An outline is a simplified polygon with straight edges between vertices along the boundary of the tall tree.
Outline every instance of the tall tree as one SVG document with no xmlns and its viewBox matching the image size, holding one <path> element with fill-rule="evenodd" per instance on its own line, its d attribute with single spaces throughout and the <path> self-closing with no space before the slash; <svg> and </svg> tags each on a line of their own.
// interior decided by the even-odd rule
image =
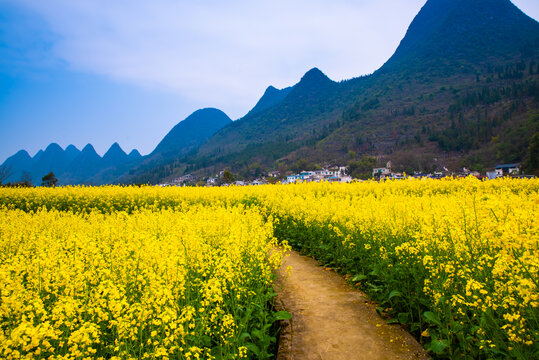
<svg viewBox="0 0 539 360">
<path fill-rule="evenodd" d="M 41 186 L 48 187 L 55 187 L 58 181 L 53 172 L 50 172 L 42 178 L 42 182 Z"/>
<path fill-rule="evenodd" d="M 222 177 L 223 183 L 228 184 L 234 183 L 235 179 L 232 173 L 227 170 L 225 170 Z"/>
</svg>

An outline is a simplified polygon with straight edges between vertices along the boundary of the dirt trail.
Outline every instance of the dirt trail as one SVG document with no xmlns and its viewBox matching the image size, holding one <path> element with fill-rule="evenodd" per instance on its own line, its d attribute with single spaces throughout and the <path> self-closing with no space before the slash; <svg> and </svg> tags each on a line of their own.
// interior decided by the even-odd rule
<svg viewBox="0 0 539 360">
<path fill-rule="evenodd" d="M 289 277 L 279 283 L 280 288 L 278 299 L 279 306 L 292 313 L 292 320 L 284 322 L 279 343 L 278 360 L 341 360 L 366 359 L 370 360 L 385 359 L 429 359 L 424 350 L 413 338 L 398 325 L 389 325 L 376 314 L 375 306 L 366 302 L 365 295 L 349 286 L 341 276 L 319 266 L 315 260 L 302 256 L 292 251 L 285 260 L 280 273 L 281 281 L 289 265 L 292 269 Z"/>
</svg>

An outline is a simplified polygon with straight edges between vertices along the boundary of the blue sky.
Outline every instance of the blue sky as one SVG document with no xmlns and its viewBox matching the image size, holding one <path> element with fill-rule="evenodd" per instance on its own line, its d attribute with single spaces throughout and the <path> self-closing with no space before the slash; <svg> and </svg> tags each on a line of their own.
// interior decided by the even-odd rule
<svg viewBox="0 0 539 360">
<path fill-rule="evenodd" d="M 32 156 L 53 141 L 64 147 L 72 143 L 80 149 L 89 142 L 102 155 L 115 140 L 127 151 L 137 147 L 143 154 L 149 153 L 173 126 L 194 111 L 203 107 L 218 107 L 235 120 L 248 112 L 269 84 L 281 88 L 296 83 L 307 70 L 316 66 L 336 81 L 374 72 L 390 57 L 425 0 L 338 0 L 252 1 L 114 0 L 0 0 L 0 163 L 20 149 L 27 149 Z M 539 19 L 539 2 L 535 0 L 514 0 L 515 4 L 533 18 Z"/>
</svg>

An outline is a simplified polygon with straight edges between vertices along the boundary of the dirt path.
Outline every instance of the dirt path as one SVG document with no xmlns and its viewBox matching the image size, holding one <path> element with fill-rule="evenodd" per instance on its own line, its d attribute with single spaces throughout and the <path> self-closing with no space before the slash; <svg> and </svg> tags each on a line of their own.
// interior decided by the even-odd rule
<svg viewBox="0 0 539 360">
<path fill-rule="evenodd" d="M 295 252 L 291 252 L 284 262 L 280 276 L 284 275 L 288 266 L 292 269 L 289 277 L 278 285 L 282 287 L 279 291 L 278 304 L 292 314 L 292 319 L 284 323 L 279 344 L 278 360 L 339 360 L 366 359 L 370 360 L 383 359 L 429 359 L 423 349 L 413 338 L 398 325 L 389 325 L 375 312 L 375 306 L 367 303 L 364 294 L 350 287 L 340 275 L 319 266 L 315 260 L 302 256 Z"/>
</svg>

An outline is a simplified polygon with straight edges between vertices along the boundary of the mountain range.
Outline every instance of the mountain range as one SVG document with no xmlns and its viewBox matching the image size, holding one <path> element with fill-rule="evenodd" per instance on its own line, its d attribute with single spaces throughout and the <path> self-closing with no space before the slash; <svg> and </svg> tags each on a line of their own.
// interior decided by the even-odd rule
<svg viewBox="0 0 539 360">
<path fill-rule="evenodd" d="M 391 160 L 395 168 L 407 171 L 429 171 L 442 168 L 470 167 L 481 171 L 502 162 L 522 162 L 527 172 L 537 172 L 539 137 L 539 23 L 522 12 L 508 0 L 428 0 L 415 18 L 394 54 L 381 68 L 370 75 L 339 82 L 332 81 L 318 68 L 311 69 L 294 85 L 281 90 L 269 86 L 255 106 L 243 118 L 233 121 L 218 109 L 198 110 L 171 130 L 150 155 L 117 165 L 119 150 L 113 146 L 111 155 L 98 160 L 92 148 L 78 154 L 76 149 L 69 147 L 63 151 L 53 144 L 32 159 L 23 150 L 7 160 L 17 172 L 25 166 L 41 176 L 56 166 L 64 177 L 58 177 L 62 183 L 90 182 L 95 183 L 154 183 L 187 173 L 208 176 L 226 168 L 240 177 L 250 178 L 263 171 L 278 169 L 283 172 L 302 167 L 313 168 L 330 164 L 357 165 L 367 156 L 375 157 L 381 163 Z"/>
<path fill-rule="evenodd" d="M 64 151 L 57 143 L 50 144 L 44 151 L 40 150 L 33 158 L 23 149 L 6 160 L 3 165 L 9 168 L 12 173 L 8 181 L 15 182 L 22 178 L 30 180 L 34 184 L 39 184 L 42 177 L 52 171 L 62 185 L 85 184 L 97 185 L 118 183 L 120 178 L 128 172 L 147 171 L 178 156 L 184 155 L 197 148 L 205 141 L 220 129 L 233 122 L 223 111 L 213 108 L 199 109 L 179 123 L 169 132 L 149 155 L 142 157 L 137 150 L 133 150 L 129 155 L 124 152 L 118 143 L 114 143 L 101 158 L 90 143 L 81 150 L 70 144 Z"/>
<path fill-rule="evenodd" d="M 10 169 L 11 175 L 7 180 L 14 182 L 20 179 L 27 180 L 39 186 L 42 177 L 52 171 L 63 185 L 84 184 L 102 184 L 114 182 L 121 174 L 140 162 L 142 156 L 136 149 L 127 154 L 123 151 L 117 142 L 112 145 L 103 157 L 99 156 L 91 144 L 86 145 L 81 151 L 73 145 L 68 145 L 64 151 L 57 143 L 52 143 L 44 150 L 39 150 L 33 158 L 23 149 L 6 160 L 3 165 Z"/>
</svg>

